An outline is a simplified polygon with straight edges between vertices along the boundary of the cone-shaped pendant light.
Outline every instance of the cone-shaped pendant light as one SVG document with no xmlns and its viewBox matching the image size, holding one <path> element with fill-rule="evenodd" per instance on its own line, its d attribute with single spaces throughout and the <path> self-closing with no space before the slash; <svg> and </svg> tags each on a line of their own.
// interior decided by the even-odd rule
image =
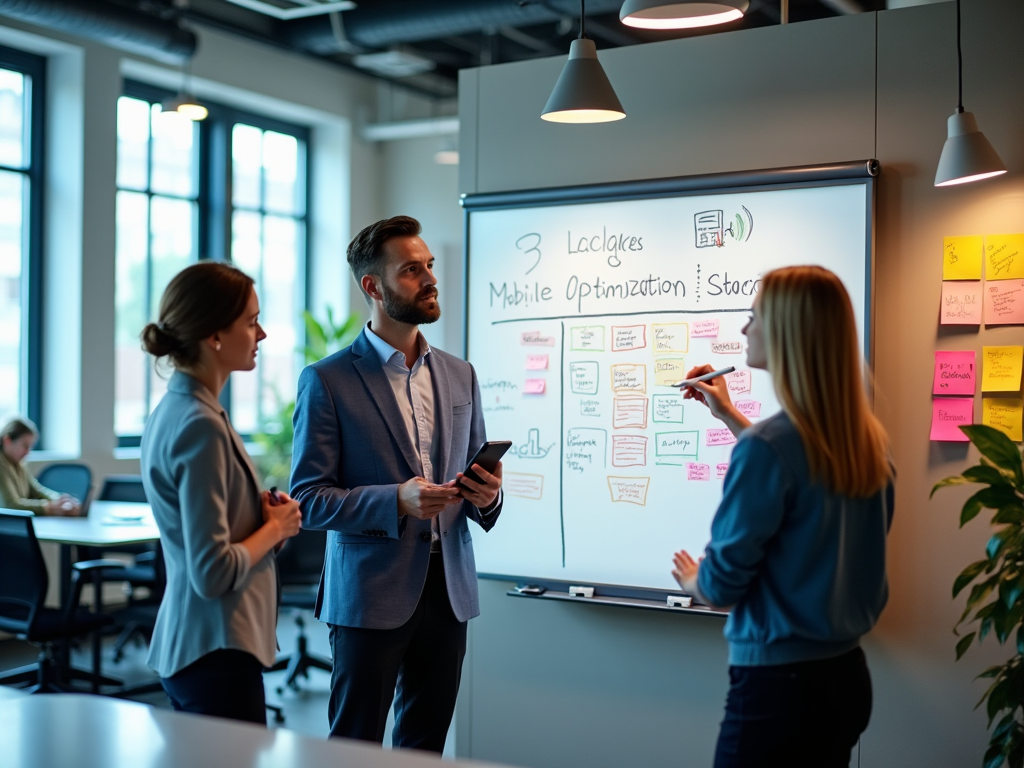
<svg viewBox="0 0 1024 768">
<path fill-rule="evenodd" d="M 964 111 L 962 95 L 962 62 L 960 24 L 960 0 L 956 0 L 957 27 L 958 75 L 959 97 L 957 111 L 947 120 L 947 138 L 941 153 L 934 182 L 935 186 L 949 186 L 977 181 L 1006 173 L 1007 169 L 998 154 L 978 127 L 976 119 L 972 113 Z"/>
<path fill-rule="evenodd" d="M 620 21 L 625 25 L 638 28 L 667 30 L 702 27 L 725 23 L 742 18 L 749 5 L 748 0 L 625 0 L 620 11 Z"/>
<path fill-rule="evenodd" d="M 585 36 L 584 0 L 581 0 L 581 26 L 580 37 L 572 42 L 568 59 L 541 115 L 542 119 L 553 122 L 572 123 L 586 123 L 607 122 L 623 119 L 626 114 L 597 58 L 596 44 Z"/>
</svg>

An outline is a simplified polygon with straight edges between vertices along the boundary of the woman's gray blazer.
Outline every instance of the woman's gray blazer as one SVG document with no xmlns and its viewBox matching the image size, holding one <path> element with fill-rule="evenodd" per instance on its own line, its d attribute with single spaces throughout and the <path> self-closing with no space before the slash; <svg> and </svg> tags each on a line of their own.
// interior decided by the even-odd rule
<svg viewBox="0 0 1024 768">
<path fill-rule="evenodd" d="M 148 419 L 142 439 L 142 478 L 160 533 L 167 573 L 167 583 L 150 647 L 148 663 L 162 677 L 169 677 L 215 649 L 236 649 L 250 652 L 268 668 L 276 661 L 277 575 L 273 552 L 254 564 L 241 543 L 263 524 L 259 486 L 255 470 L 223 407 L 203 383 L 179 371 L 168 382 L 168 391 Z"/>
</svg>

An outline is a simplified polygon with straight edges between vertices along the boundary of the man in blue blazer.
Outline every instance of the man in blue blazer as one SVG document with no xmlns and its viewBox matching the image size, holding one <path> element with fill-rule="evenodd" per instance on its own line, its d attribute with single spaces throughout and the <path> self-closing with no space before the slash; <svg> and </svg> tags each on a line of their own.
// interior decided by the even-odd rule
<svg viewBox="0 0 1024 768">
<path fill-rule="evenodd" d="M 480 613 L 469 518 L 488 532 L 500 513 L 501 464 L 492 475 L 474 464 L 482 483 L 463 477 L 461 471 L 486 438 L 477 378 L 471 364 L 427 345 L 417 326 L 440 318 L 432 254 L 419 236 L 420 224 L 413 218 L 401 216 L 377 222 L 361 231 L 347 248 L 348 262 L 371 307 L 371 320 L 351 346 L 302 370 L 295 411 L 291 494 L 300 502 L 305 528 L 328 530 L 326 559 L 315 614 L 329 625 L 333 654 L 332 690 L 329 705 L 330 735 L 382 742 L 389 708 L 395 700 L 394 746 L 442 752 L 455 705 L 466 646 L 467 621 Z"/>
</svg>

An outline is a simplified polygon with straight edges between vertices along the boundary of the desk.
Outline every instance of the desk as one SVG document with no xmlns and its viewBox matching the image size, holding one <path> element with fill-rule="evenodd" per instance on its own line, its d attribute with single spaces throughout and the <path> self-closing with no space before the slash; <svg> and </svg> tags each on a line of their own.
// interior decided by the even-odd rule
<svg viewBox="0 0 1024 768">
<path fill-rule="evenodd" d="M 87 517 L 60 517 L 38 516 L 33 519 L 33 527 L 38 540 L 59 543 L 61 547 L 60 585 L 61 605 L 65 605 L 70 593 L 71 573 L 71 546 L 86 546 L 100 549 L 158 541 L 159 533 L 149 505 L 141 503 L 97 500 L 91 503 Z M 99 662 L 100 638 L 97 634 L 93 641 L 94 670 L 92 674 L 93 690 L 98 691 L 98 685 L 121 685 L 121 681 L 100 676 Z M 101 585 L 95 581 L 95 610 L 102 612 Z M 136 692 L 152 689 L 153 685 L 132 689 Z"/>
<path fill-rule="evenodd" d="M 48 517 L 38 516 L 32 521 L 37 539 L 63 544 L 104 548 L 151 542 L 160 538 L 149 504 L 109 501 L 95 501 L 90 504 L 88 517 Z M 129 521 L 124 518 L 139 516 L 137 521 Z"/>
<path fill-rule="evenodd" d="M 346 739 L 321 740 L 283 729 L 268 730 L 250 724 L 173 712 L 133 702 L 75 694 L 60 694 L 0 701 L 0 750 L 5 768 L 178 768 L 184 766 L 216 766 L 220 768 L 309 768 L 313 766 L 343 766 L 350 768 L 483 768 L 500 766 L 469 761 L 439 762 L 438 757 L 415 751 L 393 751 Z"/>
</svg>

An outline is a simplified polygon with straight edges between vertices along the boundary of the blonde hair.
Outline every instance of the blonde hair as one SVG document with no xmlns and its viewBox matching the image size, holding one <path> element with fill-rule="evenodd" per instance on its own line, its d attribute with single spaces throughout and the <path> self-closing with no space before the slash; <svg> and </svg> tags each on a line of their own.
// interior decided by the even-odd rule
<svg viewBox="0 0 1024 768">
<path fill-rule="evenodd" d="M 850 299 L 837 275 L 816 265 L 777 269 L 763 276 L 758 298 L 769 372 L 781 404 L 802 437 L 812 477 L 824 481 L 831 491 L 857 499 L 870 496 L 884 488 L 891 476 L 888 434 L 871 410 L 865 388 L 856 324 Z"/>
</svg>

